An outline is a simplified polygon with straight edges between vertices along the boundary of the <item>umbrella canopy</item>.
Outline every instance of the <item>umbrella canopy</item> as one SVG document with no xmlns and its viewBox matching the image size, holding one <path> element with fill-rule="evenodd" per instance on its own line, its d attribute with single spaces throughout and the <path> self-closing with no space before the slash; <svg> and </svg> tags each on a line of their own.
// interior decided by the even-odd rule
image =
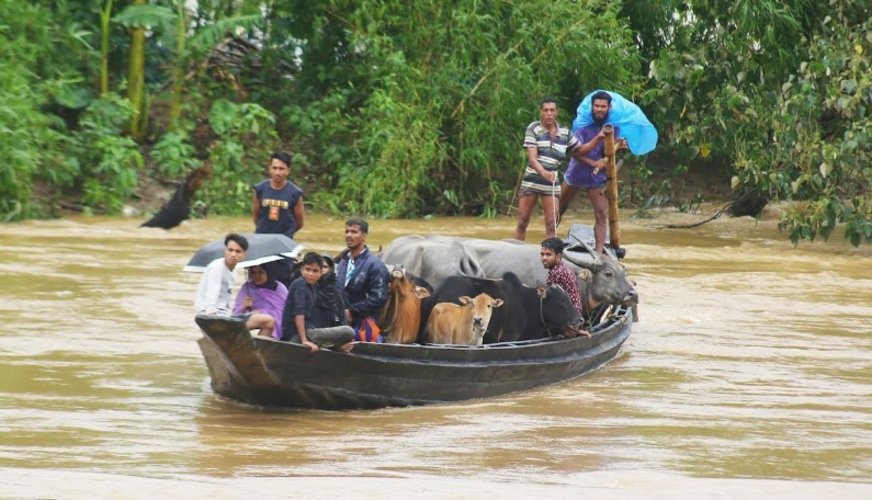
<svg viewBox="0 0 872 500">
<path fill-rule="evenodd" d="M 626 139 L 630 150 L 634 155 L 643 155 L 655 149 L 658 139 L 658 134 L 656 128 L 647 118 L 639 107 L 616 92 L 605 91 L 612 97 L 611 106 L 606 122 L 618 126 L 620 130 L 620 136 Z M 599 89 L 587 95 L 578 106 L 576 118 L 573 122 L 573 131 L 593 123 L 591 98 Z"/>
<path fill-rule="evenodd" d="M 249 247 L 247 251 L 245 260 L 237 264 L 237 267 L 245 268 L 285 258 L 296 258 L 303 249 L 302 245 L 282 234 L 242 234 L 249 241 Z M 224 257 L 224 238 L 204 244 L 192 257 L 183 270 L 190 272 L 204 272 L 207 266 L 216 259 Z"/>
</svg>

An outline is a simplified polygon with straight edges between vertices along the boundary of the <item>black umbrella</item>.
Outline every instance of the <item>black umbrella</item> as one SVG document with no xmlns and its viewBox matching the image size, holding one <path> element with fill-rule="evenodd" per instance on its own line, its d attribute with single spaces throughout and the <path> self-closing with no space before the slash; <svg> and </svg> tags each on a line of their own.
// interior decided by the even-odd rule
<svg viewBox="0 0 872 500">
<path fill-rule="evenodd" d="M 282 234 L 243 234 L 249 244 L 245 260 L 237 264 L 238 267 L 244 268 L 286 258 L 296 258 L 303 249 L 302 245 Z M 224 257 L 224 238 L 204 244 L 192 257 L 183 270 L 191 272 L 204 272 L 207 266 L 216 259 Z"/>
</svg>

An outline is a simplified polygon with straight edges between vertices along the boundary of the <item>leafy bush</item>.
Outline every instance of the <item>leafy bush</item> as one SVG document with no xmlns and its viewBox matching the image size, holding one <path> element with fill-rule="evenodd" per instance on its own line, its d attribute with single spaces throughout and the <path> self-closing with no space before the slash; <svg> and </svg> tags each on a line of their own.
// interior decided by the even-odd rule
<svg viewBox="0 0 872 500">
<path fill-rule="evenodd" d="M 137 145 L 131 138 L 120 135 L 122 127 L 129 119 L 133 111 L 129 102 L 113 93 L 109 93 L 94 101 L 83 114 L 80 123 L 81 129 L 74 134 L 76 155 L 85 178 L 82 201 L 86 206 L 108 213 L 118 213 L 123 205 L 123 201 L 131 195 L 137 183 L 138 172 L 144 165 L 142 156 Z"/>
<path fill-rule="evenodd" d="M 151 150 L 151 157 L 153 161 L 157 166 L 158 172 L 166 178 L 177 179 L 183 176 L 198 163 L 195 155 L 195 151 L 193 147 L 188 141 L 185 133 L 181 132 L 168 132 L 161 136 L 161 137 Z"/>
<path fill-rule="evenodd" d="M 224 99 L 219 99 L 213 103 L 209 116 L 209 123 L 218 138 L 209 150 L 209 157 L 213 170 L 212 177 L 203 190 L 201 199 L 208 207 L 210 212 L 225 215 L 241 215 L 249 212 L 251 196 L 250 185 L 263 178 L 266 160 L 277 142 L 277 135 L 274 128 L 275 122 L 274 115 L 259 105 L 251 103 L 236 104 Z"/>
</svg>

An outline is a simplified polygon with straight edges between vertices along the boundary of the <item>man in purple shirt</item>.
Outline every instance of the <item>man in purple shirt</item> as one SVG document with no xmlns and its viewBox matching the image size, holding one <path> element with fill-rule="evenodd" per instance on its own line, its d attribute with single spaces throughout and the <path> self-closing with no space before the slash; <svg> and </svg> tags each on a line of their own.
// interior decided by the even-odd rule
<svg viewBox="0 0 872 500">
<path fill-rule="evenodd" d="M 608 206 L 604 190 L 606 182 L 606 163 L 603 159 L 604 147 L 602 128 L 606 124 L 611 105 L 611 96 L 606 92 L 601 91 L 591 96 L 591 111 L 593 123 L 577 130 L 573 133 L 581 146 L 580 150 L 584 153 L 581 159 L 573 156 L 564 177 L 561 189 L 559 208 L 559 215 L 561 219 L 579 189 L 586 189 L 594 212 L 595 220 L 594 232 L 595 238 L 595 252 L 603 252 L 607 224 Z M 626 148 L 626 141 L 620 138 L 616 145 L 616 149 Z M 614 132 L 616 139 L 619 135 L 619 129 L 615 127 Z"/>
</svg>

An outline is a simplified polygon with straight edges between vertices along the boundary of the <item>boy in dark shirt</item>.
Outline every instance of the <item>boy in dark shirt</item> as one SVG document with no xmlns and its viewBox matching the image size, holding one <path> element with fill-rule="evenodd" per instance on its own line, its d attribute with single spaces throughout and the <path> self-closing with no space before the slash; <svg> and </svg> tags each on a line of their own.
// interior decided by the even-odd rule
<svg viewBox="0 0 872 500">
<path fill-rule="evenodd" d="M 312 328 L 311 319 L 315 306 L 315 286 L 322 273 L 322 258 L 314 252 L 309 252 L 303 258 L 301 265 L 301 276 L 291 283 L 283 312 L 282 329 L 282 340 L 300 343 L 309 348 L 312 353 L 322 348 L 337 347 L 346 353 L 351 350 L 354 333 L 351 327 L 345 325 L 326 328 Z"/>
</svg>

